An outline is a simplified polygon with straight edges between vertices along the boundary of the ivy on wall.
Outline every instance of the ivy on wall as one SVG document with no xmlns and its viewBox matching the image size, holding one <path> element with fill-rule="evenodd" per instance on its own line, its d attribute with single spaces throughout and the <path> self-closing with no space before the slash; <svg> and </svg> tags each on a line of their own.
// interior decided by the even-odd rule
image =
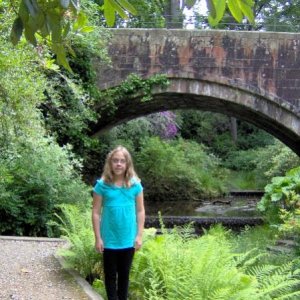
<svg viewBox="0 0 300 300">
<path fill-rule="evenodd" d="M 155 75 L 147 79 L 142 79 L 139 75 L 135 74 L 130 74 L 127 78 L 121 85 L 113 88 L 108 89 L 104 91 L 100 92 L 99 97 L 98 103 L 100 104 L 100 117 L 102 112 L 107 112 L 111 115 L 115 112 L 119 104 L 128 101 L 137 96 L 141 96 L 140 101 L 141 103 L 152 100 L 152 91 L 154 87 L 158 87 L 165 88 L 169 85 L 169 81 L 166 75 L 160 74 Z"/>
</svg>

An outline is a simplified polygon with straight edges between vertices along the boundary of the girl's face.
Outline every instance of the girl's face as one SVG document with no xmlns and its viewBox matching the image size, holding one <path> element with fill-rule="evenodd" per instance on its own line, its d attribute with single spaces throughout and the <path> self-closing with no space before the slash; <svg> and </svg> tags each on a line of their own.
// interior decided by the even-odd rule
<svg viewBox="0 0 300 300">
<path fill-rule="evenodd" d="M 127 166 L 127 162 L 126 159 L 124 155 L 121 151 L 118 151 L 114 153 L 111 159 L 111 165 L 113 174 L 117 176 L 124 176 L 126 171 Z"/>
</svg>

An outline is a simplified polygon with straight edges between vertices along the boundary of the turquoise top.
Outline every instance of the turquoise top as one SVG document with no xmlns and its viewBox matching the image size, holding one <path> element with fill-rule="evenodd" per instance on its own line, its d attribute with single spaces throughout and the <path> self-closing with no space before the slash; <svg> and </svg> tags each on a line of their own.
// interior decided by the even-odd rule
<svg viewBox="0 0 300 300">
<path fill-rule="evenodd" d="M 143 190 L 141 183 L 134 179 L 131 180 L 132 184 L 130 188 L 124 187 L 119 187 L 115 185 L 106 183 L 101 179 L 97 181 L 93 191 L 102 197 L 102 208 L 100 232 L 104 244 L 104 248 L 109 249 L 121 249 L 133 247 L 137 233 L 136 199 L 136 198 Z"/>
</svg>

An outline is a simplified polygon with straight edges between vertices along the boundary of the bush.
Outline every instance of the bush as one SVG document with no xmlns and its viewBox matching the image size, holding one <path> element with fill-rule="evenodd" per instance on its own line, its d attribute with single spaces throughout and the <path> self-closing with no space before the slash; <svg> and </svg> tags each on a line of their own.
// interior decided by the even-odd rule
<svg viewBox="0 0 300 300">
<path fill-rule="evenodd" d="M 15 144 L 13 149 L 2 154 L 0 158 L 0 164 L 3 171 L 1 179 L 0 214 L 0 233 L 5 234 L 39 236 L 50 236 L 55 233 L 47 226 L 47 222 L 52 218 L 56 205 L 62 203 L 83 203 L 87 202 L 90 196 L 87 186 L 83 184 L 76 170 L 78 166 L 78 162 L 71 157 L 68 148 L 61 148 L 49 138 L 33 139 L 28 139 L 22 143 Z"/>
<path fill-rule="evenodd" d="M 298 236 L 300 233 L 300 209 L 299 211 L 300 203 L 300 167 L 291 170 L 287 172 L 285 176 L 279 177 L 274 177 L 271 182 L 265 188 L 265 193 L 262 199 L 258 204 L 258 208 L 265 216 L 268 222 L 272 224 L 279 224 L 284 222 L 286 226 L 288 223 L 295 226 L 291 226 L 290 231 L 294 228 L 298 228 Z"/>
<path fill-rule="evenodd" d="M 300 160 L 299 156 L 286 146 L 282 143 L 276 139 L 275 143 L 264 148 L 258 149 L 257 154 L 256 163 L 257 167 L 256 170 L 258 174 L 263 174 L 267 180 L 271 180 L 274 176 L 283 176 L 287 171 L 300 165 Z"/>
<path fill-rule="evenodd" d="M 135 154 L 136 166 L 145 187 L 145 197 L 150 200 L 157 201 L 196 200 L 200 200 L 206 197 L 215 197 L 225 192 L 224 184 L 227 172 L 226 170 L 219 167 L 219 161 L 216 157 L 205 152 L 205 147 L 194 142 L 188 142 L 181 139 L 167 142 L 163 141 L 158 138 L 149 138 L 143 140 L 140 151 Z"/>
</svg>

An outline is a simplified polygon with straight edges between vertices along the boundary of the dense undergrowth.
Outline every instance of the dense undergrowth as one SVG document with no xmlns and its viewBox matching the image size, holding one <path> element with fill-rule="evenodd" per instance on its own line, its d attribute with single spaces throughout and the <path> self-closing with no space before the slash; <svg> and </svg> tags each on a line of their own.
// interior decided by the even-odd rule
<svg viewBox="0 0 300 300">
<path fill-rule="evenodd" d="M 205 231 L 204 235 L 197 237 L 193 235 L 192 224 L 171 231 L 166 230 L 162 223 L 162 234 L 156 236 L 154 228 L 146 229 L 142 249 L 136 253 L 131 274 L 130 299 L 165 299 L 169 300 L 178 299 L 287 299 L 298 299 L 300 292 L 300 264 L 299 259 L 294 253 L 281 255 L 268 252 L 266 247 L 274 244 L 277 238 L 278 231 L 267 226 L 252 228 L 246 228 L 239 234 L 230 232 L 219 224 Z M 80 211 L 76 207 L 65 205 L 62 208 L 65 217 L 56 224 L 61 227 L 66 239 L 70 241 L 71 247 L 67 250 L 62 250 L 60 254 L 66 258 L 72 268 L 77 269 L 82 276 L 90 280 L 94 287 L 101 295 L 105 296 L 101 259 L 101 255 L 94 250 L 94 239 L 91 226 L 87 219 L 89 212 Z"/>
</svg>

